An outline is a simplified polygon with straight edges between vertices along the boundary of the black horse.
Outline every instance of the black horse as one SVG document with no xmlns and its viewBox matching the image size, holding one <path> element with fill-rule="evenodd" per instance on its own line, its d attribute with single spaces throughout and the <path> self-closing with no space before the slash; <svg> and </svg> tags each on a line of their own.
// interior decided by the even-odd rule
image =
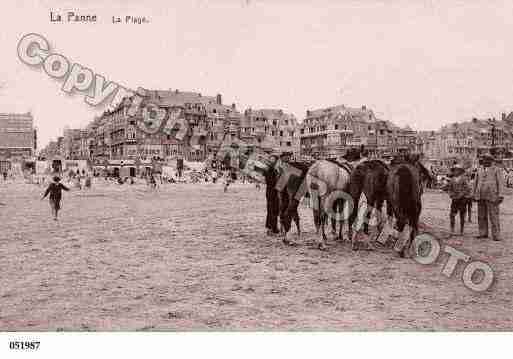
<svg viewBox="0 0 513 359">
<path fill-rule="evenodd" d="M 423 185 L 432 180 L 431 174 L 422 164 L 417 156 L 404 156 L 406 157 L 394 159 L 391 164 L 386 186 L 387 190 L 387 202 L 389 205 L 389 215 L 395 216 L 397 223 L 397 229 L 402 233 L 407 224 L 411 229 L 409 237 L 400 251 L 400 256 L 404 257 L 409 250 L 412 242 L 418 232 L 419 219 L 422 208 L 422 203 L 421 198 L 423 191 Z"/>
<path fill-rule="evenodd" d="M 298 209 L 299 204 L 303 196 L 309 196 L 306 186 L 305 177 L 312 163 L 308 162 L 288 162 L 280 164 L 279 169 L 280 177 L 278 181 L 280 205 L 280 220 L 281 230 L 283 238 L 283 242 L 287 244 L 292 244 L 287 234 L 290 231 L 292 219 L 295 222 L 299 239 L 301 235 L 300 220 Z"/>
<path fill-rule="evenodd" d="M 369 235 L 369 227 L 368 223 L 373 209 L 381 211 L 387 195 L 386 185 L 389 172 L 389 168 L 385 163 L 380 160 L 367 160 L 358 165 L 351 174 L 348 191 L 353 201 L 353 209 L 349 217 L 349 238 L 352 239 L 352 232 L 354 223 L 358 213 L 358 206 L 362 192 L 365 195 L 368 209 L 366 215 L 366 219 L 363 226 L 365 234 Z M 353 244 L 353 249 L 357 248 Z"/>
</svg>

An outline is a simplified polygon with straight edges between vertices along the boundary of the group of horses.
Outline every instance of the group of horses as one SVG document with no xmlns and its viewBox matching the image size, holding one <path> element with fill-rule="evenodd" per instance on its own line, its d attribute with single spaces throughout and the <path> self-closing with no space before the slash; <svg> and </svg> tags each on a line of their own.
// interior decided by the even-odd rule
<svg viewBox="0 0 513 359">
<path fill-rule="evenodd" d="M 350 152 L 340 160 L 319 160 L 312 163 L 292 162 L 282 162 L 277 167 L 281 178 L 285 178 L 285 183 L 279 189 L 281 234 L 284 243 L 291 244 L 290 234 L 291 222 L 295 221 L 299 238 L 301 234 L 298 206 L 303 196 L 310 197 L 317 234 L 321 234 L 317 239 L 317 244 L 320 249 L 325 249 L 327 240 L 325 227 L 331 216 L 332 231 L 338 240 L 343 241 L 342 227 L 345 222 L 348 226 L 348 237 L 355 251 L 358 247 L 352 230 L 357 217 L 361 194 L 365 196 L 368 208 L 382 211 L 385 201 L 387 218 L 395 218 L 397 230 L 401 232 L 409 225 L 410 235 L 399 254 L 404 257 L 418 231 L 419 218 L 422 207 L 421 199 L 423 188 L 432 178 L 430 173 L 422 164 L 417 155 L 405 155 L 396 157 L 388 164 L 381 160 L 362 158 L 362 152 Z M 368 209 L 362 230 L 368 235 L 369 231 L 368 222 L 372 213 Z M 337 223 L 339 227 L 337 236 L 336 231 Z"/>
</svg>

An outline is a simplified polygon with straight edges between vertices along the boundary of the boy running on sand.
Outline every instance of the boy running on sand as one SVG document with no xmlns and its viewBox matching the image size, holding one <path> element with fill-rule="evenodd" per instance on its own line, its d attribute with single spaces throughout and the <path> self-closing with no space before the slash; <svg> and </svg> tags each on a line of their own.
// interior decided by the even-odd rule
<svg viewBox="0 0 513 359">
<path fill-rule="evenodd" d="M 62 196 L 62 190 L 69 191 L 69 188 L 60 183 L 60 179 L 57 175 L 53 179 L 53 181 L 46 190 L 41 200 L 43 200 L 50 193 L 49 200 L 52 211 L 53 216 L 54 214 L 54 220 L 56 221 L 58 216 L 58 212 L 60 209 L 60 204 Z"/>
</svg>

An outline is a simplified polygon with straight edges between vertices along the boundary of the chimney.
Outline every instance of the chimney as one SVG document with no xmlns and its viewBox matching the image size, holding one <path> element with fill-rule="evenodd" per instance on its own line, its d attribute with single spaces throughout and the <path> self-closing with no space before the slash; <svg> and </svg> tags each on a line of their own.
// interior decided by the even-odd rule
<svg viewBox="0 0 513 359">
<path fill-rule="evenodd" d="M 231 107 L 234 111 L 236 108 L 236 107 L 235 103 L 232 103 Z"/>
<path fill-rule="evenodd" d="M 222 104 L 222 98 L 221 94 L 217 94 L 216 99 L 216 103 L 220 105 Z"/>
</svg>

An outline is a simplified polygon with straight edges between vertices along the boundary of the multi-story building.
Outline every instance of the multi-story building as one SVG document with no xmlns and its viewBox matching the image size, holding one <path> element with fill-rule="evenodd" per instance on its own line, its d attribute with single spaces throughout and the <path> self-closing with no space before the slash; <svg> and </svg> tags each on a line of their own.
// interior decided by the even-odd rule
<svg viewBox="0 0 513 359">
<path fill-rule="evenodd" d="M 417 134 L 417 144 L 418 152 L 423 154 L 426 159 L 436 159 L 439 157 L 437 143 L 437 131 L 419 131 Z"/>
<path fill-rule="evenodd" d="M 305 119 L 298 127 L 300 139 L 300 151 L 302 156 L 308 156 L 316 158 L 322 158 L 337 157 L 344 154 L 347 149 L 356 147 L 365 146 L 377 147 L 376 131 L 384 133 L 383 124 L 381 121 L 378 125 L 373 111 L 363 106 L 360 108 L 350 108 L 343 105 L 314 110 L 307 110 Z"/>
<path fill-rule="evenodd" d="M 410 153 L 414 153 L 418 152 L 417 133 L 408 126 L 404 128 L 401 128 L 390 123 L 389 123 L 392 130 L 392 134 L 389 139 L 389 149 L 392 154 Z"/>
<path fill-rule="evenodd" d="M 234 105 L 230 106 L 223 105 L 221 95 L 213 96 L 203 96 L 199 93 L 175 91 L 146 90 L 141 107 L 150 102 L 163 109 L 179 108 L 182 116 L 187 124 L 187 131 L 183 140 L 177 140 L 175 136 L 177 129 L 167 132 L 159 130 L 159 121 L 155 119 L 155 132 L 150 128 L 143 128 L 143 115 L 140 111 L 133 116 L 129 115 L 132 98 L 126 98 L 120 104 L 110 111 L 106 111 L 90 125 L 89 144 L 93 158 L 117 160 L 123 159 L 140 160 L 157 158 L 161 159 L 168 158 L 182 157 L 192 161 L 198 161 L 205 160 L 209 153 L 214 152 L 224 139 L 225 130 L 230 121 L 237 119 L 239 115 Z"/>
<path fill-rule="evenodd" d="M 206 138 L 206 152 L 208 157 L 214 157 L 214 156 L 220 148 L 224 141 L 234 142 L 240 138 L 241 132 L 241 122 L 243 117 L 234 104 L 230 106 L 215 103 L 215 104 L 206 104 L 207 118 L 206 129 L 207 133 Z"/>
<path fill-rule="evenodd" d="M 63 131 L 63 157 L 66 159 L 79 159 L 81 151 L 81 137 L 82 129 L 75 129 L 65 128 Z"/>
<path fill-rule="evenodd" d="M 58 148 L 57 141 L 50 141 L 40 152 L 39 157 L 42 158 L 47 159 L 55 157 L 60 155 Z"/>
<path fill-rule="evenodd" d="M 469 163 L 475 163 L 476 159 L 483 154 L 493 152 L 502 157 L 510 157 L 513 143 L 513 113 L 508 116 L 502 114 L 501 122 L 494 119 L 480 119 L 474 118 L 469 121 L 458 123 L 453 123 L 442 127 L 437 131 L 423 131 L 419 132 L 417 137 L 418 151 L 423 153 L 426 158 L 438 163 L 446 165 L 465 160 Z"/>
<path fill-rule="evenodd" d="M 37 132 L 34 126 L 31 112 L 22 114 L 10 113 L 0 113 L 0 171 L 10 170 L 13 161 L 25 161 L 32 160 L 37 148 Z"/>
<path fill-rule="evenodd" d="M 247 109 L 244 114 L 240 127 L 240 138 L 247 143 L 266 149 L 271 149 L 283 152 L 292 152 L 294 156 L 299 156 L 300 152 L 299 141 L 299 135 L 297 131 L 298 123 L 297 119 L 291 114 L 286 113 L 280 109 Z"/>
<path fill-rule="evenodd" d="M 32 114 L 30 112 L 25 114 L 5 113 L 0 113 L 0 154 L 6 157 L 32 157 L 37 147 L 37 133 L 34 127 Z"/>
<path fill-rule="evenodd" d="M 455 158 L 464 157 L 475 158 L 485 153 L 495 152 L 499 154 L 503 155 L 511 149 L 513 136 L 513 126 L 505 121 L 497 121 L 494 119 L 489 119 L 483 120 L 474 118 L 470 121 L 443 126 L 439 132 L 438 138 L 439 146 L 439 158 Z"/>
</svg>

